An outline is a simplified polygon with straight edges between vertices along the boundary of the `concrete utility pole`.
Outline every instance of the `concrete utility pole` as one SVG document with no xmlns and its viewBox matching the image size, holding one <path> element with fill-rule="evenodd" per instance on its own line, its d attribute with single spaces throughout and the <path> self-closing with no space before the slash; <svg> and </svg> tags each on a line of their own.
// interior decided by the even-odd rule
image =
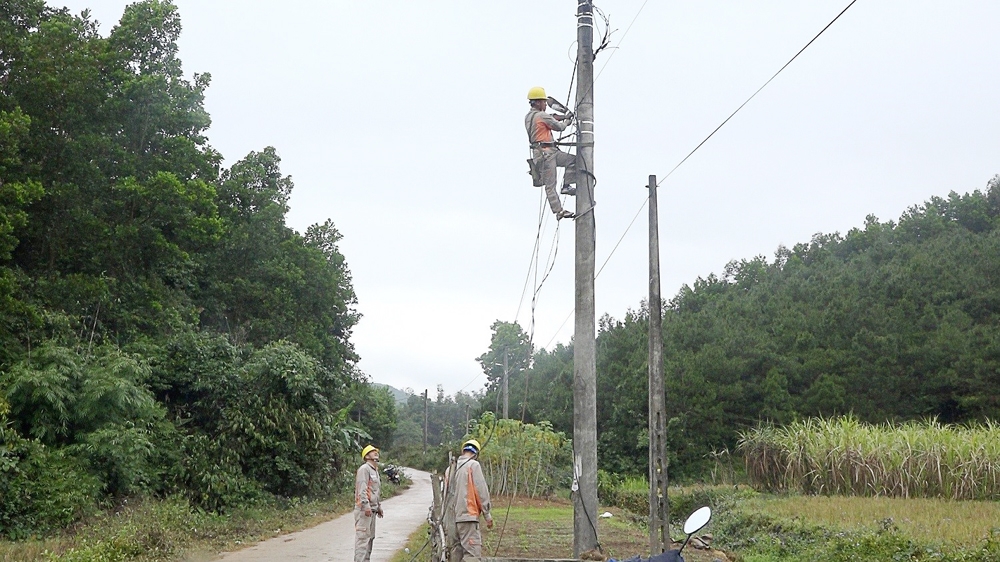
<svg viewBox="0 0 1000 562">
<path fill-rule="evenodd" d="M 428 389 L 425 389 L 424 396 L 424 417 L 423 440 L 423 451 L 426 452 L 428 435 Z"/>
<path fill-rule="evenodd" d="M 659 554 L 670 548 L 667 464 L 665 421 L 665 387 L 662 358 L 662 332 L 658 230 L 657 184 L 655 175 L 649 175 L 649 349 L 648 353 L 649 395 L 649 506 L 650 557 Z"/>
<path fill-rule="evenodd" d="M 574 459 L 573 503 L 574 509 L 574 556 L 578 558 L 582 553 L 598 547 L 597 526 L 597 443 L 596 416 L 596 337 L 594 287 L 596 241 L 595 236 L 593 162 L 594 133 L 593 88 L 593 49 L 594 21 L 592 0 L 577 0 L 578 61 L 576 106 L 577 130 L 577 156 L 576 167 L 578 171 L 575 229 L 575 324 L 574 347 L 574 428 L 573 437 Z"/>
</svg>

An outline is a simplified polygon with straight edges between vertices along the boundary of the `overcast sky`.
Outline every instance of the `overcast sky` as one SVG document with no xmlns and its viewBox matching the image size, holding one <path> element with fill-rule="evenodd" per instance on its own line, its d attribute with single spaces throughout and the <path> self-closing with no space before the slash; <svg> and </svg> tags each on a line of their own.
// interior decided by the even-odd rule
<svg viewBox="0 0 1000 562">
<path fill-rule="evenodd" d="M 282 158 L 282 171 L 294 180 L 288 224 L 299 231 L 330 217 L 344 236 L 341 247 L 351 270 L 362 319 L 352 336 L 364 371 L 375 381 L 411 389 L 480 390 L 485 382 L 475 358 L 489 347 L 491 322 L 516 320 L 531 331 L 530 299 L 521 300 L 536 234 L 540 195 L 526 173 L 527 141 L 523 126 L 527 89 L 537 85 L 566 102 L 575 51 L 575 0 L 482 2 L 428 1 L 176 0 L 183 26 L 179 50 L 186 74 L 209 72 L 213 77 L 205 102 L 213 121 L 208 137 L 230 165 L 250 152 L 274 145 Z M 777 246 L 808 242 L 815 233 L 848 232 L 871 214 L 886 222 L 932 197 L 981 189 L 1000 168 L 1000 94 L 999 1 L 860 0 L 660 187 L 661 276 L 664 299 L 735 260 L 774 255 Z M 596 5 L 611 17 L 611 49 L 598 54 L 595 90 L 597 266 L 603 264 L 643 204 L 649 174 L 664 175 L 846 6 L 850 0 L 728 1 L 606 0 Z M 647 296 L 647 222 L 644 210 L 596 281 L 596 313 L 620 318 Z M 553 270 L 540 292 L 534 318 L 534 344 L 546 348 L 571 340 L 573 299 L 573 228 L 564 220 Z M 49 1 L 77 13 L 88 7 L 106 36 L 128 2 L 117 0 Z M 553 246 L 555 222 L 547 212 L 542 244 L 542 264 Z"/>
</svg>

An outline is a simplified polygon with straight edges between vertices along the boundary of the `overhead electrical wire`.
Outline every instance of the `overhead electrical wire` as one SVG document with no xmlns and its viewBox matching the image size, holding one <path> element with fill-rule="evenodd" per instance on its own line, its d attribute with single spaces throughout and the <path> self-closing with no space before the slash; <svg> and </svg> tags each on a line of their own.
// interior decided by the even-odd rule
<svg viewBox="0 0 1000 562">
<path fill-rule="evenodd" d="M 645 0 L 625 30 L 621 38 L 611 51 L 594 80 L 596 82 L 610 62 L 618 48 L 619 48 L 642 12 L 649 0 Z M 539 239 L 541 232 L 541 222 L 540 225 L 532 255 L 529 261 L 529 267 L 515 318 L 516 322 L 521 310 L 532 270 L 532 262 L 537 270 L 537 256 L 539 248 Z M 570 101 L 576 76 L 576 72 L 578 64 L 578 59 L 574 58 L 570 84 L 565 100 Z M 606 31 L 604 35 L 606 41 L 612 32 Z M 608 18 L 602 14 L 602 17 L 607 24 Z M 562 140 L 566 136 L 561 136 L 559 140 Z"/>
<path fill-rule="evenodd" d="M 545 196 L 544 191 L 540 191 L 538 227 L 531 257 L 529 259 L 529 266 L 527 271 L 525 280 L 514 321 L 517 322 L 521 311 L 531 276 L 533 270 L 537 268 L 537 257 L 539 249 L 544 220 L 544 212 Z"/>
<path fill-rule="evenodd" d="M 465 385 L 456 392 L 456 393 L 461 392 L 470 385 L 484 375 L 481 373 L 479 373 L 471 380 Z"/>
<path fill-rule="evenodd" d="M 523 305 L 529 279 L 530 279 L 534 270 L 536 281 L 531 304 L 531 315 L 529 331 L 529 347 L 533 345 L 535 318 L 535 310 L 539 293 L 542 286 L 554 267 L 555 259 L 558 251 L 559 231 L 559 223 L 557 222 L 549 255 L 550 257 L 546 265 L 546 270 L 541 283 L 537 283 L 538 263 L 541 236 L 544 226 L 546 214 L 544 210 L 545 204 L 545 193 L 541 190 L 540 195 L 538 227 L 531 257 L 529 261 L 529 265 L 514 321 L 516 323 Z M 566 97 L 567 102 L 572 94 L 575 82 L 578 60 L 574 59 L 570 82 Z M 565 203 L 565 196 L 562 202 Z"/>
<path fill-rule="evenodd" d="M 735 110 L 665 175 L 657 181 L 657 188 L 696 152 L 717 132 L 727 123 L 745 106 L 808 48 L 848 10 L 855 4 L 857 0 L 851 0 L 847 6 L 842 10 L 780 68 L 760 87 Z M 602 264 L 595 276 L 595 280 L 614 254 L 642 211 L 648 203 L 648 195 L 643 201 L 634 217 L 625 230 L 612 250 Z M 571 313 L 556 332 L 557 333 L 573 313 Z"/>
<path fill-rule="evenodd" d="M 642 12 L 648 0 L 646 0 L 642 4 L 623 34 L 617 45 L 612 50 L 607 59 L 598 72 L 593 82 L 595 82 L 599 79 L 605 68 L 606 68 L 614 54 L 620 46 L 637 19 Z"/>
<path fill-rule="evenodd" d="M 515 323 L 517 322 L 527 289 L 528 280 L 531 278 L 532 272 L 534 272 L 535 284 L 531 302 L 531 317 L 529 331 L 529 349 L 533 351 L 533 343 L 535 324 L 535 313 L 538 297 L 542 287 L 552 271 L 558 253 L 559 231 L 559 223 L 557 222 L 554 235 L 553 243 L 550 248 L 549 255 L 546 262 L 545 272 L 540 282 L 538 280 L 538 262 L 541 236 L 544 223 L 544 197 L 540 203 L 538 227 L 531 257 L 529 260 L 529 266 L 517 311 L 514 318 Z M 511 505 L 508 501 L 507 511 L 494 552 L 494 557 L 500 546 Z M 578 60 L 574 60 L 574 65 L 568 92 L 566 98 L 569 103 L 575 81 Z M 522 405 L 522 422 L 524 422 L 525 413 L 528 397 L 528 385 L 526 379 L 525 390 L 525 396 Z M 622 40 L 631 28 L 640 13 L 648 0 L 642 5 L 623 35 Z M 606 46 L 607 40 L 611 32 L 606 29 L 602 43 L 598 51 Z M 613 55 L 613 51 L 608 59 L 602 67 L 598 77 L 607 65 Z M 596 525 L 591 518 L 590 522 L 596 535 Z M 498 392 L 496 409 L 499 409 L 499 394 Z M 601 13 L 602 18 L 608 23 L 608 18 Z M 601 546 L 598 542 L 598 549 L 601 550 Z M 496 422 L 494 422 L 494 431 L 496 426 Z M 478 378 L 472 380 L 466 386 Z M 558 138 L 561 141 L 563 137 Z M 620 45 L 621 41 L 617 44 Z"/>
<path fill-rule="evenodd" d="M 738 107 L 717 127 L 671 170 L 661 179 L 657 183 L 657 187 L 664 181 L 733 117 L 786 68 L 800 55 L 846 12 L 858 0 L 853 0 L 839 13 L 787 62 L 770 78 L 745 101 Z"/>
<path fill-rule="evenodd" d="M 525 295 L 527 292 L 528 281 L 531 277 L 532 270 L 534 269 L 537 279 L 537 261 L 542 224 L 540 221 L 535 243 L 531 257 L 529 261 L 529 266 L 514 322 L 516 322 L 523 304 Z M 645 0 L 633 18 L 620 39 L 614 47 L 592 83 L 591 88 L 593 87 L 593 82 L 597 81 L 609 63 L 614 54 L 621 45 L 642 12 L 649 0 Z M 534 328 L 534 312 L 537 296 L 542 286 L 538 285 L 535 290 L 532 301 L 532 315 L 529 339 L 529 342 L 533 342 Z M 576 72 L 578 64 L 578 59 L 574 58 L 569 89 L 566 98 L 566 102 L 570 101 L 576 76 Z M 558 251 L 558 223 L 554 243 L 554 251 L 550 249 L 550 256 Z M 554 264 L 554 255 L 553 255 L 551 264 L 543 277 L 542 284 L 546 280 Z M 613 32 L 606 30 L 604 34 L 604 40 L 601 42 L 605 44 L 609 36 Z M 601 15 L 607 25 L 608 17 Z M 564 138 L 571 135 L 564 135 L 559 138 L 560 141 Z M 559 327 L 560 330 L 569 317 Z"/>
</svg>

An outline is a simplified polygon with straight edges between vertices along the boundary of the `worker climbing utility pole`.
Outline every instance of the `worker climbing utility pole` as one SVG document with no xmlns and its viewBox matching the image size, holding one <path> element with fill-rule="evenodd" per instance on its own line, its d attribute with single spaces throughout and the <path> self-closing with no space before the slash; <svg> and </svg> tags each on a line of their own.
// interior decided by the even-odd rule
<svg viewBox="0 0 1000 562">
<path fill-rule="evenodd" d="M 577 192 L 575 228 L 575 288 L 574 383 L 573 445 L 574 459 L 573 503 L 574 511 L 574 556 L 579 558 L 581 554 L 599 547 L 597 532 L 597 447 L 596 414 L 596 337 L 594 287 L 595 269 L 594 166 L 593 49 L 594 21 L 592 0 L 578 0 L 576 17 L 578 37 L 576 114 L 577 118 Z"/>
<path fill-rule="evenodd" d="M 669 506 L 667 494 L 667 461 L 665 419 L 665 387 L 662 357 L 662 350 L 660 276 L 658 234 L 658 212 L 656 175 L 649 175 L 649 301 L 648 385 L 649 397 L 648 407 L 649 437 L 649 511 L 650 557 L 655 556 L 668 550 L 671 546 L 669 530 Z"/>
</svg>

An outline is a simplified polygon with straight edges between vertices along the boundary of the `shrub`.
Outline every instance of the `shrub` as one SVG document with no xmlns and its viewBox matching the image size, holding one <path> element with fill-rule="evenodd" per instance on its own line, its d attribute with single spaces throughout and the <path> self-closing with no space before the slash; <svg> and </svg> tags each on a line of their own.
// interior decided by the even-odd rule
<svg viewBox="0 0 1000 562">
<path fill-rule="evenodd" d="M 65 526 L 96 509 L 100 485 L 97 479 L 89 475 L 83 462 L 60 451 L 51 449 L 34 440 L 26 440 L 15 433 L 0 415 L 0 457 L 0 534 L 12 539 L 22 539 L 32 535 L 43 534 Z"/>
<path fill-rule="evenodd" d="M 329 370 L 293 343 L 282 341 L 254 350 L 232 346 L 224 337 L 195 333 L 181 333 L 156 352 L 152 372 L 153 387 L 162 401 L 169 404 L 171 418 L 177 420 L 180 433 L 175 440 L 176 456 L 165 491 L 181 493 L 203 509 L 224 511 L 244 501 L 252 501 L 265 491 L 285 497 L 326 494 L 330 489 L 350 481 L 353 470 L 348 467 L 358 437 L 364 434 L 346 419 L 352 404 L 335 410 L 332 405 L 341 399 L 344 388 Z"/>
<path fill-rule="evenodd" d="M 67 448 L 68 451 L 78 452 L 79 456 L 87 460 L 92 472 L 102 480 L 105 493 L 117 497 L 147 492 L 157 480 L 157 471 L 151 462 L 159 442 L 150 430 L 129 421 L 117 424 L 110 424 L 96 431 L 83 435 L 81 444 Z"/>
<path fill-rule="evenodd" d="M 194 505 L 211 512 L 227 512 L 231 507 L 251 505 L 263 499 L 264 495 L 260 486 L 242 473 L 237 455 L 229 448 L 206 435 L 196 434 L 180 436 L 181 462 L 172 468 L 169 477 L 174 489 L 182 494 Z"/>
<path fill-rule="evenodd" d="M 752 496 L 757 494 L 753 490 L 731 486 L 701 486 L 673 487 L 668 490 L 668 496 L 671 518 L 675 525 L 679 525 L 696 509 L 703 506 L 709 506 L 715 509 Z M 598 470 L 598 495 L 601 502 L 607 505 L 612 505 L 629 511 L 642 517 L 649 513 L 649 486 L 646 477 L 625 477 Z"/>
<path fill-rule="evenodd" d="M 637 514 L 645 514 L 649 512 L 649 497 L 650 489 L 646 477 L 628 477 L 617 478 L 617 483 L 605 493 L 606 501 L 610 504 Z"/>
<path fill-rule="evenodd" d="M 3 393 L 12 405 L 12 427 L 36 438 L 45 446 L 65 446 L 69 455 L 89 461 L 92 471 L 102 479 L 104 492 L 117 496 L 147 491 L 155 479 L 156 470 L 151 464 L 156 442 L 153 430 L 163 427 L 165 412 L 145 385 L 150 370 L 143 360 L 114 348 L 99 348 L 91 355 L 85 356 L 71 349 L 48 343 L 39 348 L 32 359 L 27 358 L 13 367 L 0 382 Z"/>
</svg>

